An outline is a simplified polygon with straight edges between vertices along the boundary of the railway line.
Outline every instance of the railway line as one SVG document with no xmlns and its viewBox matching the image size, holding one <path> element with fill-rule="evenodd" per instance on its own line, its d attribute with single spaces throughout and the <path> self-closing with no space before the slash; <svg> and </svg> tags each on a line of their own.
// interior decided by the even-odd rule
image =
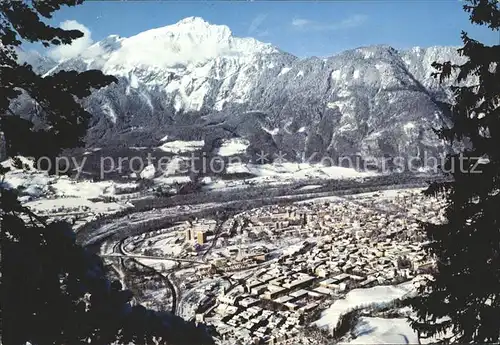
<svg viewBox="0 0 500 345">
<path fill-rule="evenodd" d="M 77 233 L 77 238 L 83 244 L 99 251 L 104 242 L 112 244 L 112 254 L 101 254 L 101 257 L 108 259 L 118 259 L 121 263 L 126 259 L 134 260 L 137 264 L 158 275 L 170 289 L 172 297 L 172 314 L 179 314 L 182 310 L 182 304 L 192 292 L 190 291 L 181 296 L 179 287 L 175 286 L 171 278 L 177 268 L 170 269 L 167 273 L 161 272 L 146 264 L 141 260 L 170 261 L 192 265 L 207 265 L 204 260 L 166 256 L 160 257 L 134 254 L 127 251 L 124 244 L 129 237 L 170 227 L 177 222 L 190 219 L 194 217 L 212 217 L 216 212 L 230 209 L 230 213 L 236 213 L 255 208 L 273 204 L 285 204 L 312 199 L 335 196 L 343 198 L 349 195 L 386 190 L 424 187 L 428 185 L 428 181 L 420 179 L 401 184 L 381 184 L 367 185 L 362 183 L 355 187 L 335 190 L 328 190 L 322 189 L 306 192 L 294 192 L 290 194 L 267 196 L 262 196 L 257 193 L 258 197 L 241 200 L 242 194 L 228 192 L 228 200 L 221 202 L 211 202 L 204 198 L 200 198 L 196 204 L 191 204 L 191 197 L 186 198 L 185 204 L 179 203 L 175 206 L 156 209 L 154 207 L 148 210 L 143 207 L 133 213 L 120 216 L 116 218 L 111 217 L 105 221 L 85 228 Z M 226 274 L 234 272 L 220 272 L 227 278 Z M 236 271 L 248 269 L 249 267 L 235 270 Z"/>
<path fill-rule="evenodd" d="M 419 178 L 400 184 L 390 184 L 378 183 L 367 185 L 361 182 L 355 187 L 343 189 L 310 191 L 301 193 L 295 192 L 291 194 L 261 195 L 264 190 L 252 194 L 253 197 L 247 197 L 239 193 L 226 192 L 224 202 L 209 201 L 205 196 L 190 204 L 194 200 L 190 197 L 186 199 L 184 204 L 179 203 L 175 206 L 159 208 L 152 207 L 157 204 L 153 202 L 147 210 L 143 205 L 139 210 L 130 209 L 128 214 L 91 222 L 80 229 L 77 234 L 77 242 L 88 247 L 100 248 L 101 244 L 106 241 L 118 241 L 128 237 L 172 226 L 176 222 L 185 221 L 195 217 L 200 218 L 213 216 L 216 212 L 230 209 L 234 212 L 240 212 L 250 209 L 275 204 L 285 204 L 309 199 L 336 196 L 342 196 L 393 189 L 426 187 L 429 183 L 425 178 Z M 213 193 L 219 198 L 221 192 Z"/>
<path fill-rule="evenodd" d="M 170 257 L 150 256 L 141 255 L 129 254 L 102 254 L 104 255 L 99 255 L 103 258 L 124 258 L 122 257 L 137 259 L 147 259 L 161 261 L 170 261 L 183 262 L 195 264 L 200 265 L 206 265 L 207 263 L 208 262 L 197 260 L 187 259 L 174 257 Z"/>
</svg>

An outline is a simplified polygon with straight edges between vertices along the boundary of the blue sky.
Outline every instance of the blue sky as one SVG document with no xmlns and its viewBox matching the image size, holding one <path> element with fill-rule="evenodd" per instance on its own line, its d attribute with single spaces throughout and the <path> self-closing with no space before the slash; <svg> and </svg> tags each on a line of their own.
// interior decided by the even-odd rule
<svg viewBox="0 0 500 345">
<path fill-rule="evenodd" d="M 68 20 L 76 21 L 88 28 L 86 44 L 91 42 L 100 40 L 111 34 L 117 34 L 124 37 L 133 35 L 145 30 L 172 24 L 188 16 L 199 16 L 211 23 L 228 25 L 235 36 L 252 36 L 262 41 L 271 43 L 285 51 L 301 57 L 312 56 L 328 56 L 350 48 L 374 44 L 387 44 L 399 49 L 417 46 L 425 47 L 435 45 L 460 45 L 460 31 L 465 30 L 473 37 L 489 44 L 496 44 L 500 39 L 499 33 L 469 24 L 467 15 L 462 9 L 462 2 L 458 0 L 402 0 L 385 1 L 381 0 L 321 1 L 220 1 L 212 2 L 200 0 L 196 1 L 90 1 L 72 8 L 64 8 L 56 13 L 50 23 L 57 25 Z"/>
</svg>

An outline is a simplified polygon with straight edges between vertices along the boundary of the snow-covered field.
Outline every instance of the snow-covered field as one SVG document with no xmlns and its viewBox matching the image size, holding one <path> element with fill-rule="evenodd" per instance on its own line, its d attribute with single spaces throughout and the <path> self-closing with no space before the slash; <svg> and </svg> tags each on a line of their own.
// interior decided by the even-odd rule
<svg viewBox="0 0 500 345">
<path fill-rule="evenodd" d="M 81 180 L 77 181 L 66 176 L 50 176 L 45 172 L 34 169 L 26 170 L 18 169 L 11 167 L 11 161 L 8 160 L 1 163 L 3 166 L 10 167 L 12 171 L 6 172 L 4 181 L 8 187 L 17 189 L 20 194 L 20 199 L 23 204 L 38 212 L 47 213 L 79 212 L 108 213 L 116 212 L 125 208 L 132 206 L 126 202 L 111 202 L 95 201 L 91 199 L 107 197 L 113 197 L 117 191 L 121 191 L 131 189 L 137 187 L 137 183 L 116 183 L 112 181 L 106 181 L 94 182 L 86 180 Z M 22 159 L 29 164 L 29 161 Z"/>
<path fill-rule="evenodd" d="M 355 198 L 358 199 L 371 198 L 375 197 L 378 199 L 392 199 L 398 196 L 402 197 L 405 193 L 409 193 L 413 192 L 422 191 L 425 189 L 423 188 L 411 188 L 407 189 L 400 189 L 386 190 L 374 192 L 362 193 L 355 195 Z"/>
<path fill-rule="evenodd" d="M 234 163 L 227 166 L 226 173 L 229 174 L 247 173 L 255 176 L 244 180 L 215 180 L 207 186 L 207 189 L 220 189 L 236 187 L 240 187 L 243 185 L 260 185 L 264 184 L 271 185 L 280 185 L 292 182 L 307 181 L 311 179 L 354 179 L 377 176 L 377 173 L 371 172 L 362 172 L 354 169 L 332 166 L 329 167 L 319 164 L 296 163 L 270 164 L 257 165 L 253 164 Z M 318 188 L 321 186 L 312 186 L 310 187 L 303 187 L 304 190 Z"/>
<path fill-rule="evenodd" d="M 224 140 L 222 144 L 217 153 L 220 156 L 226 157 L 227 156 L 231 156 L 239 154 L 245 153 L 247 148 L 250 144 L 248 140 L 243 139 L 239 138 L 234 138 L 232 139 Z"/>
<path fill-rule="evenodd" d="M 161 273 L 162 273 L 166 274 L 168 270 L 170 270 L 174 268 L 177 264 L 175 261 L 161 260 L 137 258 L 136 260 L 145 265 L 152 268 Z"/>
<path fill-rule="evenodd" d="M 303 248 L 303 244 L 302 242 L 298 244 L 294 244 L 289 246 L 285 249 L 283 251 L 283 255 L 292 255 L 298 251 Z"/>
<path fill-rule="evenodd" d="M 204 146 L 204 142 L 203 140 L 197 141 L 181 141 L 179 140 L 175 141 L 167 142 L 163 144 L 158 148 L 166 152 L 178 154 L 179 153 L 183 153 L 196 151 Z"/>
<path fill-rule="evenodd" d="M 322 313 L 321 318 L 313 323 L 315 325 L 321 328 L 334 328 L 342 315 L 356 308 L 365 307 L 372 305 L 383 305 L 397 299 L 399 299 L 416 290 L 412 281 L 398 285 L 380 286 L 364 289 L 356 289 L 349 291 L 343 299 L 336 300 L 329 308 Z"/>
<path fill-rule="evenodd" d="M 23 205 L 43 214 L 50 214 L 54 215 L 60 213 L 62 214 L 67 213 L 72 210 L 79 212 L 100 213 L 104 214 L 117 212 L 127 207 L 129 205 L 113 202 L 93 202 L 87 199 L 78 197 L 67 197 L 69 198 L 47 199 L 43 199 L 27 202 Z"/>
<path fill-rule="evenodd" d="M 417 335 L 413 329 L 410 326 L 405 318 L 387 318 L 389 319 L 374 317 L 361 317 L 354 329 L 354 334 L 356 338 L 344 344 L 417 344 L 419 343 Z"/>
<path fill-rule="evenodd" d="M 284 180 L 293 179 L 298 180 L 312 178 L 356 178 L 374 176 L 378 174 L 371 172 L 362 172 L 354 169 L 335 166 L 327 166 L 320 164 L 296 163 L 291 163 L 288 162 L 280 164 L 264 164 L 260 165 L 248 164 L 230 164 L 227 168 L 227 173 L 250 173 L 258 176 L 265 180 L 265 179 L 272 180 L 272 177 L 279 177 Z"/>
<path fill-rule="evenodd" d="M 298 189 L 300 190 L 312 190 L 317 189 L 322 187 L 322 185 L 306 185 L 308 186 L 304 186 L 300 188 Z"/>
<path fill-rule="evenodd" d="M 177 233 L 173 232 L 149 237 L 145 237 L 142 241 L 135 245 L 130 244 L 125 248 L 129 251 L 132 251 L 133 254 L 145 255 L 147 256 L 149 252 L 156 252 L 155 256 L 178 256 L 182 252 L 183 248 L 183 243 L 179 244 L 177 240 L 178 238 Z"/>
<path fill-rule="evenodd" d="M 213 177 L 210 181 L 206 181 L 206 189 L 224 189 L 265 183 L 272 185 L 277 185 L 300 181 L 306 181 L 310 179 L 352 179 L 377 176 L 376 172 L 358 171 L 354 169 L 335 166 L 326 166 L 321 164 L 293 163 L 288 162 L 267 164 L 253 164 L 243 162 L 238 155 L 245 153 L 249 144 L 247 140 L 238 138 L 224 140 L 216 153 L 220 157 L 230 157 L 225 170 L 226 175 L 241 174 L 246 174 L 255 176 L 243 179 L 226 179 Z M 186 162 L 186 157 L 174 156 L 166 166 L 162 167 L 162 176 L 155 178 L 155 182 L 166 185 L 189 182 L 187 177 L 183 178 L 186 174 L 180 169 Z M 204 140 L 194 141 L 177 141 L 164 142 L 159 148 L 163 151 L 179 155 L 196 151 L 202 148 L 204 144 Z M 139 175 L 143 178 L 152 179 L 155 173 L 152 166 L 147 168 Z M 314 189 L 315 185 L 303 189 Z"/>
</svg>

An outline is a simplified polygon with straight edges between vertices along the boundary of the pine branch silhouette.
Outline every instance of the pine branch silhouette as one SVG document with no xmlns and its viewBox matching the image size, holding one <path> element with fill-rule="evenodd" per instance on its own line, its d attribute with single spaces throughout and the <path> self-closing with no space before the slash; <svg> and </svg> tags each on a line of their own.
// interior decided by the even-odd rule
<svg viewBox="0 0 500 345">
<path fill-rule="evenodd" d="M 50 222 L 22 206 L 14 189 L 9 188 L 2 177 L 0 184 L 1 236 L 2 271 L 1 276 L 1 342 L 5 345 L 30 343 L 34 345 L 57 344 L 209 344 L 214 343 L 205 329 L 171 314 L 152 311 L 139 305 L 131 306 L 131 292 L 122 289 L 121 283 L 108 281 L 102 259 L 76 244 L 71 226 L 65 222 Z M 23 41 L 39 42 L 46 46 L 68 44 L 84 34 L 76 30 L 65 30 L 45 24 L 40 18 L 51 18 L 53 13 L 62 7 L 81 4 L 82 0 L 25 1 L 16 0 L 1 0 L 0 6 L 0 128 L 7 155 L 13 158 L 13 164 L 21 162 L 15 156 L 46 157 L 54 168 L 55 159 L 64 149 L 76 147 L 82 144 L 91 116 L 78 101 L 90 95 L 92 90 L 105 87 L 118 79 L 95 70 L 83 72 L 63 71 L 43 77 L 34 72 L 31 65 L 18 63 L 17 51 Z M 41 111 L 37 117 L 43 124 L 36 124 L 25 114 L 15 114 L 9 106 L 21 95 L 30 97 Z M 4 175 L 9 168 L 0 167 L 0 175 Z"/>
</svg>

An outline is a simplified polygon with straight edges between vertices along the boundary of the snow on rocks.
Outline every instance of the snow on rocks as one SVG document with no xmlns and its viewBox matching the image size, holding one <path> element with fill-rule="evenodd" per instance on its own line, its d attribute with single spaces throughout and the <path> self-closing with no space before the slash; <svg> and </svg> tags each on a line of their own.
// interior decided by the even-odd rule
<svg viewBox="0 0 500 345">
<path fill-rule="evenodd" d="M 186 141 L 176 140 L 178 141 L 173 141 L 164 143 L 164 144 L 159 147 L 162 150 L 166 152 L 178 154 L 181 153 L 192 152 L 200 149 L 204 146 L 204 142 L 203 140 L 195 141 Z"/>
<path fill-rule="evenodd" d="M 140 178 L 145 179 L 153 179 L 155 175 L 156 171 L 156 169 L 153 164 L 149 164 L 142 170 L 140 174 Z"/>
<path fill-rule="evenodd" d="M 413 330 L 405 318 L 389 318 L 389 319 L 374 317 L 361 317 L 354 329 L 354 335 L 357 337 L 345 344 L 374 344 L 419 344 L 418 334 Z"/>
</svg>

